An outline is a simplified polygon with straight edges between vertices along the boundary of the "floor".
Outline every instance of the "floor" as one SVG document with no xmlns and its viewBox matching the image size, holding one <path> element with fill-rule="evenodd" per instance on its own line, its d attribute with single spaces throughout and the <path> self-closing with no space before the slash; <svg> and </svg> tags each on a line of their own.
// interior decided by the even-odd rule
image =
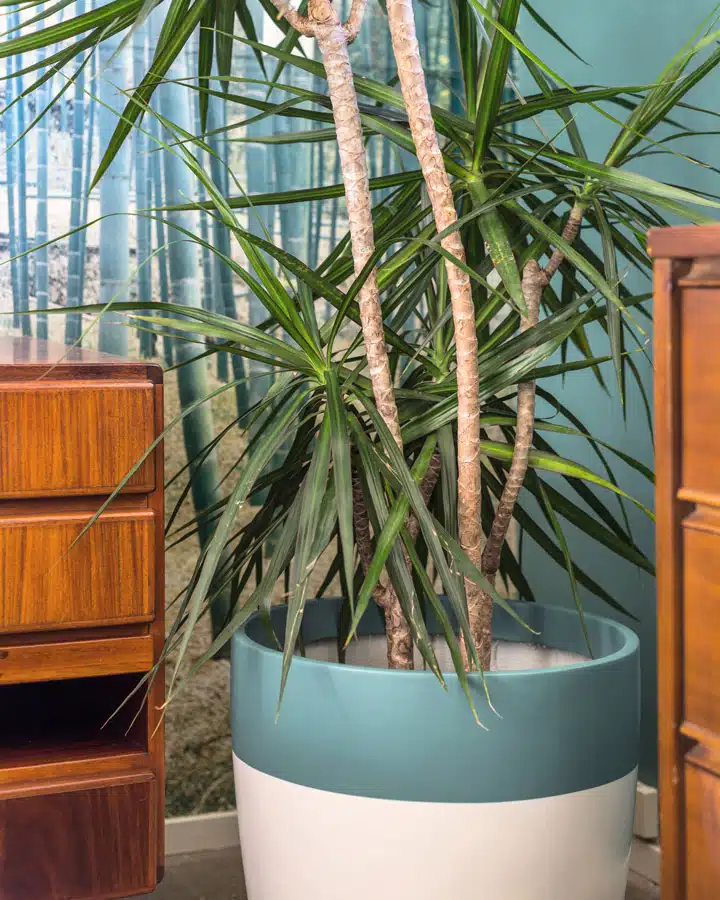
<svg viewBox="0 0 720 900">
<path fill-rule="evenodd" d="M 151 895 L 151 900 L 246 900 L 241 864 L 237 850 L 229 850 L 168 857 L 165 879 L 156 892 Z M 659 888 L 646 880 L 631 874 L 626 900 L 660 900 Z"/>
</svg>

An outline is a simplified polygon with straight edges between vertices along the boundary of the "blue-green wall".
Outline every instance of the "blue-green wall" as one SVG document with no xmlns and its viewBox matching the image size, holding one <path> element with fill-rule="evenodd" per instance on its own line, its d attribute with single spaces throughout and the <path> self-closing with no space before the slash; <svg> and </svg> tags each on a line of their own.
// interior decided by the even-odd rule
<svg viewBox="0 0 720 900">
<path fill-rule="evenodd" d="M 545 0 L 536 7 L 589 64 L 585 65 L 561 48 L 526 15 L 521 28 L 525 41 L 536 53 L 573 84 L 651 84 L 673 54 L 688 39 L 713 6 L 706 0 L 635 0 L 631 4 L 624 0 Z M 656 628 L 654 580 L 588 540 L 568 525 L 567 532 L 574 560 L 641 620 L 634 626 L 642 639 L 644 715 L 643 720 L 641 778 L 653 784 L 656 780 Z M 590 373 L 575 373 L 564 386 L 559 378 L 543 386 L 557 393 L 562 402 L 582 417 L 589 430 L 645 462 L 652 465 L 652 445 L 639 392 L 633 385 L 628 392 L 626 424 L 617 397 L 604 394 Z M 573 603 L 566 575 L 532 542 L 525 539 L 522 546 L 522 565 L 542 602 Z M 652 157 L 631 165 L 633 169 L 669 182 L 720 193 L 720 179 L 716 174 L 675 157 Z M 584 109 L 577 115 L 590 157 L 601 161 L 618 127 L 591 110 Z M 644 503 L 652 506 L 653 494 L 650 484 L 620 462 L 616 470 L 623 486 Z M 718 156 L 720 137 L 710 136 L 674 144 L 675 149 L 713 162 Z M 717 73 L 689 95 L 691 103 L 716 109 L 720 77 Z M 654 535 L 652 526 L 642 514 L 630 513 L 638 543 L 647 553 L 653 553 Z M 590 451 L 576 440 L 556 441 L 559 451 L 597 469 L 597 463 Z M 678 118 L 694 129 L 718 129 L 717 120 L 685 110 Z M 646 388 L 652 395 L 652 368 L 650 362 L 635 354 Z M 635 293 L 650 290 L 648 282 L 631 270 L 626 282 Z M 526 72 L 519 72 L 520 90 L 532 94 L 533 88 Z M 589 610 L 608 612 L 602 603 L 584 594 Z M 595 347 L 602 348 L 604 337 L 594 334 Z M 613 385 L 613 370 L 607 366 L 606 381 Z M 538 413 L 548 414 L 548 407 L 541 402 Z M 649 355 L 653 347 L 648 334 Z"/>
</svg>

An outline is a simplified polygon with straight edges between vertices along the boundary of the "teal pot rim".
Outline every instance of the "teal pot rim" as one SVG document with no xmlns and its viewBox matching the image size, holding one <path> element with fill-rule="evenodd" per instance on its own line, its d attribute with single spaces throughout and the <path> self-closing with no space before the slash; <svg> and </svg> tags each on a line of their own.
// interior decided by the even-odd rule
<svg viewBox="0 0 720 900">
<path fill-rule="evenodd" d="M 283 654 L 269 642 L 266 623 L 255 615 L 233 636 L 231 686 L 233 751 L 242 762 L 265 773 L 298 784 L 349 795 L 429 802 L 498 802 L 556 796 L 603 785 L 629 774 L 637 766 L 640 712 L 639 643 L 634 631 L 612 620 L 588 614 L 584 617 L 596 658 L 563 667 L 488 673 L 485 677 L 496 714 L 489 708 L 479 673 L 468 676 L 473 699 L 486 731 L 475 723 L 456 674 L 446 673 L 447 692 L 430 671 L 407 672 L 326 662 L 300 657 L 294 658 L 279 715 L 277 707 Z M 537 635 L 527 631 L 498 606 L 494 612 L 493 627 L 496 638 L 536 643 L 576 653 L 587 652 L 576 611 L 530 603 L 512 604 Z M 307 642 L 337 636 L 342 600 L 325 598 L 306 604 L 302 632 Z M 372 606 L 360 625 L 360 635 L 383 633 L 382 614 Z M 272 627 L 282 641 L 286 606 L 271 610 Z M 431 633 L 438 632 L 437 623 L 427 622 Z"/>
</svg>

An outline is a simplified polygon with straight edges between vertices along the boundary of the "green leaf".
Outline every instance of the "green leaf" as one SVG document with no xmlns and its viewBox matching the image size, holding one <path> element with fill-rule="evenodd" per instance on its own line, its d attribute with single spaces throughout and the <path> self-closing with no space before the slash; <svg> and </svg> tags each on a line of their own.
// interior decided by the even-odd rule
<svg viewBox="0 0 720 900">
<path fill-rule="evenodd" d="M 323 499 L 326 495 L 330 461 L 331 439 L 331 427 L 330 416 L 323 419 L 312 460 L 304 482 L 293 569 L 293 586 L 288 603 L 278 708 L 279 712 L 299 634 L 312 572 L 317 560 L 317 543 Z"/>
<path fill-rule="evenodd" d="M 462 575 L 480 587 L 506 612 L 525 629 L 533 633 L 533 630 L 512 607 L 507 600 L 498 593 L 494 585 L 486 578 L 478 567 L 474 565 L 460 545 L 443 527 L 433 516 L 434 523 L 438 531 L 438 537 L 442 545 L 450 552 L 454 564 Z"/>
<path fill-rule="evenodd" d="M 423 658 L 440 683 L 445 687 L 445 682 L 432 646 L 424 619 L 416 601 L 413 582 L 408 571 L 404 556 L 397 545 L 393 545 L 388 560 L 388 569 L 392 583 L 416 644 Z M 367 490 L 368 509 L 377 533 L 381 531 L 387 519 L 388 511 L 384 489 L 380 479 L 373 448 L 362 427 L 354 416 L 350 416 L 348 421 L 354 437 L 354 441 L 359 453 L 362 474 Z"/>
<path fill-rule="evenodd" d="M 238 20 L 247 38 L 254 41 L 258 41 L 258 36 L 256 30 L 252 14 L 247 4 L 246 0 L 237 0 L 235 9 Z M 255 57 L 262 70 L 263 74 L 267 77 L 267 73 L 264 63 L 264 57 L 259 51 L 254 50 Z"/>
<path fill-rule="evenodd" d="M 497 208 L 493 208 L 485 212 L 479 217 L 478 222 L 484 239 L 488 246 L 492 261 L 505 287 L 516 306 L 521 311 L 525 311 L 525 303 L 522 291 L 521 278 L 504 222 Z M 469 190 L 475 206 L 484 206 L 490 199 L 490 195 L 482 179 L 478 177 L 469 183 Z"/>
<path fill-rule="evenodd" d="M 207 546 L 198 579 L 189 601 L 188 616 L 170 684 L 171 693 L 194 629 L 200 615 L 202 603 L 208 593 L 222 554 L 239 511 L 244 504 L 257 478 L 286 438 L 308 392 L 305 391 L 287 404 L 285 409 L 273 426 L 254 446 L 252 455 L 247 456 L 245 465 L 224 509 L 223 513 Z"/>
<path fill-rule="evenodd" d="M 223 88 L 226 92 L 229 87 L 228 77 L 232 74 L 232 59 L 236 4 L 235 0 L 215 0 L 216 10 L 216 29 L 215 38 L 217 45 L 217 67 Z"/>
<path fill-rule="evenodd" d="M 580 464 L 551 453 L 534 450 L 529 453 L 529 463 L 531 467 L 553 472 L 592 483 L 602 487 L 630 501 L 654 522 L 654 515 L 648 508 L 607 479 L 603 478 L 584 466 Z M 488 456 L 508 463 L 512 461 L 513 453 L 513 445 L 483 440 L 480 443 L 481 451 Z"/>
<path fill-rule="evenodd" d="M 165 77 L 172 64 L 185 47 L 203 16 L 210 0 L 196 0 L 175 30 L 164 43 L 159 42 L 150 69 L 140 84 L 133 92 L 108 143 L 91 185 L 91 189 L 96 186 L 102 176 L 107 170 L 136 121 L 146 109 L 155 90 Z"/>
<path fill-rule="evenodd" d="M 358 598 L 357 605 L 348 634 L 348 641 L 353 637 L 368 606 L 374 590 L 380 578 L 383 569 L 393 547 L 405 523 L 409 508 L 409 499 L 401 493 L 396 499 L 376 541 L 372 562 L 365 576 Z M 412 476 L 419 485 L 426 472 L 435 449 L 436 439 L 433 435 L 426 440 L 412 468 Z"/>
<path fill-rule="evenodd" d="M 215 8 L 213 4 L 207 4 L 201 19 L 198 40 L 198 80 L 199 92 L 198 96 L 200 117 L 200 123 L 203 134 L 207 131 L 207 119 L 209 103 L 209 80 L 212 72 L 214 51 L 214 40 L 213 29 L 215 22 Z"/>
<path fill-rule="evenodd" d="M 502 26 L 503 30 L 495 26 L 490 52 L 481 83 L 476 118 L 473 155 L 473 168 L 477 171 L 485 157 L 488 149 L 505 87 L 513 46 L 505 36 L 504 31 L 515 32 L 519 13 L 523 0 L 504 0 L 499 8 L 497 22 L 492 24 Z"/>
<path fill-rule="evenodd" d="M 630 541 L 622 538 L 605 527 L 562 493 L 548 484 L 542 482 L 544 500 L 552 506 L 553 510 L 581 531 L 598 543 L 606 547 L 618 556 L 654 576 L 655 568 L 651 561 Z M 530 491 L 541 499 L 538 486 L 540 479 L 531 475 L 526 486 Z"/>
<path fill-rule="evenodd" d="M 581 62 L 588 64 L 570 45 L 566 43 L 558 33 L 537 11 L 530 3 L 529 0 L 523 0 L 523 4 L 530 15 L 541 28 L 558 43 L 574 56 Z"/>
<path fill-rule="evenodd" d="M 348 600 L 353 608 L 354 604 L 353 590 L 354 572 L 353 503 L 352 494 L 352 481 L 350 447 L 346 425 L 346 414 L 342 394 L 335 370 L 332 368 L 327 371 L 326 379 L 327 401 L 332 443 L 333 469 L 340 535 L 346 581 L 349 592 Z"/>
<path fill-rule="evenodd" d="M 581 600 L 574 572 L 574 568 L 568 545 L 558 519 L 548 497 L 541 480 L 534 473 L 530 473 L 531 477 L 536 483 L 538 493 L 542 502 L 542 507 L 549 523 L 553 529 L 562 553 L 570 582 L 574 601 L 590 658 L 594 657 L 586 624 Z"/>
<path fill-rule="evenodd" d="M 315 188 L 299 189 L 290 191 L 255 194 L 248 194 L 241 197 L 227 197 L 227 204 L 232 210 L 273 205 L 309 202 L 343 197 L 345 192 L 344 183 Z M 422 175 L 418 170 L 374 178 L 369 181 L 371 190 L 384 190 L 409 183 L 419 183 L 422 179 Z M 167 211 L 195 209 L 213 210 L 217 208 L 213 201 L 206 201 L 199 203 L 183 204 L 166 207 Z"/>
<path fill-rule="evenodd" d="M 67 41 L 90 30 L 111 25 L 116 20 L 130 13 L 136 13 L 143 7 L 143 0 L 113 0 L 111 2 L 78 16 L 70 18 L 37 31 L 0 42 L 0 59 L 20 55 Z"/>
<path fill-rule="evenodd" d="M 424 502 L 418 486 L 406 464 L 401 452 L 380 415 L 361 394 L 360 399 L 378 434 L 389 465 L 389 473 L 397 479 L 401 490 L 408 496 L 434 564 L 444 586 L 460 629 L 474 669 L 482 671 L 470 628 L 467 607 L 467 602 L 462 584 L 451 572 L 438 536 L 438 525 L 432 518 Z M 487 686 L 483 677 L 484 688 L 490 703 Z M 382 464 L 385 460 L 379 459 Z"/>
<path fill-rule="evenodd" d="M 607 307 L 607 321 L 609 341 L 618 384 L 620 401 L 624 406 L 625 400 L 625 387 L 623 359 L 624 355 L 623 342 L 623 331 L 620 311 L 615 304 L 610 303 Z M 619 284 L 616 253 L 614 240 L 609 224 L 599 201 L 594 199 L 593 205 L 600 232 L 602 244 L 606 279 L 611 286 L 615 286 Z"/>
<path fill-rule="evenodd" d="M 564 570 L 564 558 L 562 553 L 544 531 L 537 523 L 532 516 L 528 514 L 520 502 L 517 502 L 513 514 L 519 525 L 528 536 L 537 543 L 540 548 Z M 636 617 L 610 595 L 605 589 L 586 574 L 578 565 L 574 564 L 575 577 L 580 584 L 606 603 L 610 607 L 636 621 Z M 482 479 L 487 482 L 498 499 L 502 495 L 502 486 L 493 473 L 486 468 Z"/>
<path fill-rule="evenodd" d="M 452 428 L 449 424 L 441 427 L 438 431 L 438 444 L 440 452 L 441 468 L 441 484 L 442 508 L 445 519 L 445 527 L 453 538 L 458 539 L 458 534 L 457 459 L 455 442 Z"/>
</svg>

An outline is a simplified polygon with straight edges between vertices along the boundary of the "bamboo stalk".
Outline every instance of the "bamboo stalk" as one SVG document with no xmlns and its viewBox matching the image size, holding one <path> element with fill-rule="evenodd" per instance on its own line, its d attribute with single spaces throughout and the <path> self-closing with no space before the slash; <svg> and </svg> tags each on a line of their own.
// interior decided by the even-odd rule
<svg viewBox="0 0 720 900">
<path fill-rule="evenodd" d="M 208 145 L 212 151 L 209 155 L 211 175 L 213 181 L 223 194 L 227 197 L 226 170 L 224 159 L 226 143 L 224 134 L 211 134 L 216 130 L 224 127 L 226 123 L 225 101 L 217 97 L 210 97 L 208 105 Z M 217 253 L 212 255 L 212 308 L 221 313 L 234 315 L 235 305 L 233 293 L 232 274 L 226 262 Z M 212 242 L 217 251 L 227 257 L 231 255 L 230 232 L 219 218 L 213 217 L 211 222 Z M 228 353 L 217 353 L 218 377 L 224 381 L 228 381 Z"/>
<path fill-rule="evenodd" d="M 67 304 L 70 308 L 81 304 L 81 283 L 84 278 L 84 267 L 81 261 L 81 246 L 82 240 L 80 231 L 82 202 L 84 138 L 85 68 L 79 63 L 75 76 L 73 106 L 71 149 L 71 201 L 68 251 Z M 66 318 L 65 340 L 67 344 L 72 344 L 79 340 L 82 332 L 82 314 L 69 314 Z M 85 0 L 75 0 L 75 16 L 85 14 Z"/>
<path fill-rule="evenodd" d="M 213 254 L 212 265 L 212 284 L 216 311 L 235 319 L 238 318 L 233 285 L 232 271 L 226 262 L 217 254 Z M 217 357 L 222 357 L 223 366 L 218 366 L 219 377 L 228 378 L 227 364 L 229 355 L 234 379 L 237 383 L 235 390 L 238 416 L 244 413 L 249 405 L 248 389 L 244 361 L 238 354 L 219 353 Z M 210 155 L 211 173 L 214 182 L 227 197 L 229 188 L 227 175 L 228 167 L 225 157 L 227 142 L 216 136 L 210 136 L 207 142 L 216 155 Z M 229 228 L 218 218 L 213 218 L 212 223 L 213 246 L 228 258 L 232 258 L 232 248 Z M 208 128 L 210 132 L 225 125 L 225 101 L 211 96 L 208 108 Z"/>
<path fill-rule="evenodd" d="M 17 126 L 17 104 L 7 110 L 3 116 L 5 135 L 6 159 L 6 177 L 8 220 L 8 235 L 10 259 L 13 315 L 13 328 L 21 328 L 21 319 L 26 317 L 20 316 L 20 282 L 19 263 L 17 259 L 18 247 L 16 218 L 17 164 L 17 147 L 12 146 L 16 138 Z M 13 100 L 15 95 L 14 68 L 14 57 L 7 57 L 6 64 L 5 100 L 6 108 Z"/>
<path fill-rule="evenodd" d="M 27 215 L 27 186 L 26 139 L 22 136 L 26 129 L 25 102 L 21 101 L 16 104 L 17 116 L 17 196 L 17 251 L 21 255 L 18 261 L 19 292 L 18 299 L 19 311 L 24 313 L 29 310 L 29 273 Z M 24 335 L 32 335 L 31 318 L 24 314 L 21 318 L 21 330 Z M 23 93 L 23 75 L 15 75 L 16 97 Z M 16 9 L 12 17 L 19 34 L 21 23 L 19 9 Z M 16 73 L 22 69 L 22 58 L 19 54 L 16 59 L 15 67 Z"/>
<path fill-rule="evenodd" d="M 202 305 L 205 310 L 212 310 L 212 255 L 209 246 L 203 246 L 201 250 L 202 266 Z M 205 244 L 209 244 L 209 214 L 200 212 L 200 233 L 201 239 Z M 203 132 L 201 123 L 200 106 L 200 99 L 201 95 L 198 91 L 195 97 L 194 110 L 195 120 L 195 133 L 200 136 Z M 198 180 L 197 188 L 198 194 L 198 202 L 202 203 L 208 198 L 203 182 Z M 207 162 L 207 155 L 203 150 L 198 150 L 197 155 L 199 163 L 204 166 Z"/>
<path fill-rule="evenodd" d="M 269 148 L 265 145 L 248 143 L 243 145 L 246 181 L 251 177 L 266 191 L 274 191 L 274 172 Z M 252 234 L 265 238 L 269 235 L 273 238 L 276 212 L 274 206 L 264 206 L 248 210 L 248 229 Z M 251 379 L 248 385 L 250 403 L 254 404 L 262 398 L 272 383 L 271 376 L 259 377 L 264 372 L 268 371 L 267 366 L 249 361 L 248 370 Z M 251 325 L 259 325 L 267 315 L 262 304 L 252 292 L 248 290 L 247 297 L 248 320 Z M 248 78 L 262 79 L 264 76 L 255 56 L 247 50 L 242 57 L 243 75 Z M 251 123 L 247 128 L 247 136 L 252 138 L 270 135 L 272 126 L 269 118 Z M 249 6 L 257 29 L 261 31 L 265 13 L 258 0 L 249 0 Z M 259 86 L 248 85 L 248 92 L 256 99 L 265 99 L 265 90 Z M 254 502 L 263 503 L 262 496 L 258 494 Z"/>
<path fill-rule="evenodd" d="M 94 53 L 90 65 L 90 82 L 92 90 L 87 100 L 88 120 L 86 139 L 86 145 L 87 149 L 85 155 L 82 196 L 81 222 L 84 226 L 88 223 L 91 182 L 92 180 L 94 153 L 96 108 L 97 104 L 94 94 L 97 74 L 97 57 Z M 83 274 L 80 283 L 80 305 L 84 304 L 86 279 L 85 270 L 87 255 L 87 227 L 81 231 L 80 250 L 80 267 Z"/>
<path fill-rule="evenodd" d="M 140 113 L 134 133 L 136 234 L 137 297 L 140 302 L 150 305 L 152 298 L 151 265 L 147 262 L 151 252 L 151 220 L 145 215 L 136 212 L 150 208 L 152 204 L 148 196 L 148 140 L 144 115 Z M 147 70 L 147 28 L 144 24 L 136 30 L 133 39 L 133 82 L 135 87 L 140 84 Z M 143 357 L 150 358 L 154 355 L 155 345 L 155 335 L 144 329 L 139 331 L 140 352 Z"/>
<path fill-rule="evenodd" d="M 168 303 L 170 298 L 169 284 L 168 259 L 165 224 L 162 215 L 156 215 L 155 220 L 155 248 L 156 252 L 154 258 L 158 272 L 159 289 L 161 302 Z M 161 209 L 165 204 L 164 177 L 160 153 L 155 151 L 150 157 L 148 195 L 156 209 Z M 163 339 L 163 354 L 166 365 L 173 365 L 174 360 L 173 343 L 170 335 L 164 334 Z M 153 137 L 159 138 L 159 123 L 153 115 L 150 120 L 150 132 Z"/>
<path fill-rule="evenodd" d="M 198 522 L 198 531 L 201 547 L 205 547 L 214 533 L 214 525 L 201 514 L 221 499 L 219 464 L 214 450 L 205 456 L 204 452 L 214 437 L 211 407 L 205 402 L 183 419 L 184 441 L 191 474 L 191 491 Z M 169 246 L 167 254 L 169 263 L 170 293 L 172 302 L 187 306 L 201 306 L 197 248 L 188 243 L 183 232 L 174 230 L 176 226 L 193 233 L 197 230 L 197 212 L 189 210 L 175 210 L 167 213 Z M 179 340 L 174 347 L 175 363 L 185 363 L 177 371 L 180 402 L 183 409 L 207 396 L 209 392 L 206 360 L 196 358 L 202 351 L 203 347 Z M 167 205 L 181 204 L 194 195 L 193 173 L 179 155 L 162 150 Z M 192 133 L 191 107 L 186 87 L 179 83 L 164 83 L 157 90 L 160 114 L 182 131 Z M 214 635 L 223 626 L 230 608 L 230 592 L 225 589 L 212 605 L 211 618 Z M 173 65 L 169 78 L 181 80 L 187 76 L 186 58 L 181 54 Z M 168 135 L 167 142 L 175 139 Z"/>
<path fill-rule="evenodd" d="M 129 290 L 129 198 L 131 174 L 129 142 L 124 142 L 100 182 L 100 210 L 102 218 L 100 224 L 100 302 L 104 304 L 127 301 Z M 125 103 L 124 93 L 129 89 L 130 53 L 128 47 L 121 47 L 122 35 L 116 35 L 100 43 L 99 132 L 101 147 L 107 146 Z M 123 317 L 111 310 L 101 316 L 99 328 L 99 346 L 101 350 L 123 356 L 127 354 L 128 339 Z"/>
<path fill-rule="evenodd" d="M 48 153 L 50 112 L 41 118 L 36 127 L 37 128 L 36 211 L 35 242 L 37 248 L 34 253 L 34 274 L 36 305 L 37 310 L 49 309 L 49 286 L 48 247 L 43 245 L 48 241 Z M 46 82 L 39 89 L 37 96 L 38 108 L 44 109 L 52 95 L 50 82 Z M 37 337 L 44 340 L 48 339 L 48 316 L 40 313 L 37 317 Z M 37 61 L 42 62 L 47 57 L 44 46 L 37 51 Z M 41 32 L 44 23 L 41 19 L 36 26 L 36 30 Z M 44 4 L 40 4 L 37 9 L 39 15 L 43 10 Z M 46 72 L 42 67 L 38 73 L 39 77 Z"/>
</svg>

